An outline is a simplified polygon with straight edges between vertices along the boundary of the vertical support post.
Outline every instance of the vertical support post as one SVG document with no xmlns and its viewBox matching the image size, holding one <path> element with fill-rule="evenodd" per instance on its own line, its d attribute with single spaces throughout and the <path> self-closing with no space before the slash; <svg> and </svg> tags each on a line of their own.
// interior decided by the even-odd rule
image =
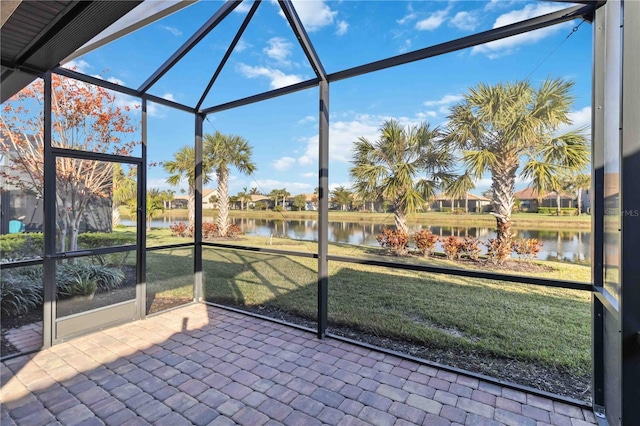
<svg viewBox="0 0 640 426">
<path fill-rule="evenodd" d="M 147 115 L 147 109 L 148 105 L 147 101 L 144 97 L 142 100 L 142 136 L 141 147 L 142 163 L 138 165 L 138 205 L 137 248 L 137 258 L 138 262 L 137 275 L 136 298 L 138 306 L 137 310 L 138 318 L 142 319 L 146 318 L 146 227 L 142 225 L 146 221 L 147 165 L 147 132 L 148 128 Z"/>
<path fill-rule="evenodd" d="M 592 282 L 596 288 L 603 288 L 604 284 L 603 276 L 604 216 L 604 86 L 605 61 L 604 14 L 596 10 L 593 25 L 593 42 L 594 50 L 593 54 L 592 91 L 592 151 L 591 155 L 592 177 L 590 194 L 591 202 L 591 238 Z M 594 411 L 602 413 L 605 405 L 604 392 L 605 381 L 604 336 L 604 308 L 602 302 L 593 293 L 591 306 L 592 322 L 592 382 L 593 404 Z"/>
<path fill-rule="evenodd" d="M 44 293 L 43 314 L 43 347 L 47 348 L 52 346 L 55 339 L 56 303 L 55 260 L 54 256 L 56 251 L 56 161 L 52 151 L 52 75 L 50 71 L 43 75 L 44 85 L 44 120 L 43 133 L 44 145 L 43 149 L 44 157 L 44 175 L 43 194 L 44 202 L 43 206 L 44 218 L 43 228 L 44 234 L 43 289 Z"/>
<path fill-rule="evenodd" d="M 319 84 L 319 200 L 318 252 L 318 326 L 317 335 L 321 340 L 325 337 L 328 324 L 328 262 L 327 258 L 328 252 L 328 208 L 329 186 L 328 179 L 329 157 L 329 83 L 325 80 L 321 80 Z"/>
<path fill-rule="evenodd" d="M 640 181 L 640 105 L 640 43 L 640 2 L 626 0 L 623 4 L 622 47 L 622 90 L 621 145 L 621 188 L 620 192 L 621 214 L 621 242 L 620 301 L 621 363 L 620 375 L 621 379 L 621 424 L 633 424 L 640 418 L 640 335 L 640 264 L 637 257 L 640 250 L 640 199 L 637 186 Z"/>
<path fill-rule="evenodd" d="M 203 129 L 204 115 L 200 114 L 195 114 L 195 213 L 194 236 L 194 301 L 202 301 L 203 297 L 203 283 L 202 260 L 202 203 L 203 179 L 202 173 L 203 169 L 202 165 L 203 161 Z"/>
</svg>

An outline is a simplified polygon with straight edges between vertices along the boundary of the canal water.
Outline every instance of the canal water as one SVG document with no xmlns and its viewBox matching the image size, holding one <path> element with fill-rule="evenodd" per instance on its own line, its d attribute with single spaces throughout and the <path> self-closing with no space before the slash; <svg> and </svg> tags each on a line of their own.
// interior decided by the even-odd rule
<svg viewBox="0 0 640 426">
<path fill-rule="evenodd" d="M 538 255 L 538 259 L 547 260 L 562 260 L 572 262 L 590 262 L 590 231 L 565 229 L 561 230 L 519 229 L 514 230 L 515 238 L 535 238 L 543 244 L 542 249 Z M 302 240 L 317 241 L 318 225 L 316 220 L 281 220 L 238 218 L 231 218 L 232 223 L 239 225 L 245 234 L 257 236 L 289 238 Z M 333 221 L 329 223 L 329 238 L 330 242 L 375 246 L 379 245 L 376 238 L 384 225 L 372 223 Z M 479 238 L 482 242 L 496 237 L 495 229 L 490 227 L 476 226 L 461 226 L 417 224 L 410 224 L 410 233 L 423 229 L 428 229 L 437 236 L 446 237 L 453 235 L 461 237 L 469 236 Z M 151 227 L 168 227 L 176 222 L 187 222 L 187 218 L 179 217 L 166 217 L 153 220 Z M 123 220 L 122 225 L 133 225 L 129 221 Z M 205 221 L 213 221 L 213 217 L 205 217 Z M 441 252 L 441 246 L 436 248 Z"/>
</svg>

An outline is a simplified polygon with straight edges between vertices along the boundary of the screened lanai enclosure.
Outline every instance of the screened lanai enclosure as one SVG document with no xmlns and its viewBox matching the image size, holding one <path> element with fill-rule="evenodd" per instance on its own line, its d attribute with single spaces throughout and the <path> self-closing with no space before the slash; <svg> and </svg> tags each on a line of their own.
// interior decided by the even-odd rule
<svg viewBox="0 0 640 426">
<path fill-rule="evenodd" d="M 3 360 L 37 351 L 101 329 L 133 321 L 188 304 L 205 303 L 313 331 L 322 339 L 341 339 L 462 374 L 591 409 L 602 423 L 631 425 L 640 414 L 640 264 L 640 198 L 636 187 L 640 176 L 640 1 L 419 2 L 231 1 L 106 2 L 2 2 L 1 264 Z M 526 212 L 513 193 L 522 188 L 533 188 L 558 204 L 537 213 Z"/>
</svg>

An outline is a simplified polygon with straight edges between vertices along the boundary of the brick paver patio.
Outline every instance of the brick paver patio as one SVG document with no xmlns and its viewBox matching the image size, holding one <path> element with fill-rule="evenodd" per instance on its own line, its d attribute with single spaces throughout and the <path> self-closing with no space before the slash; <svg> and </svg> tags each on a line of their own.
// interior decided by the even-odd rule
<svg viewBox="0 0 640 426">
<path fill-rule="evenodd" d="M 13 425 L 78 424 L 137 425 L 152 424 L 176 426 L 193 424 L 294 425 L 493 425 L 584 425 L 596 423 L 590 411 L 430 367 L 332 339 L 319 340 L 312 334 L 282 325 L 200 304 L 196 304 L 133 323 L 92 334 L 29 356 L 19 357 L 1 364 L 1 426 Z"/>
</svg>

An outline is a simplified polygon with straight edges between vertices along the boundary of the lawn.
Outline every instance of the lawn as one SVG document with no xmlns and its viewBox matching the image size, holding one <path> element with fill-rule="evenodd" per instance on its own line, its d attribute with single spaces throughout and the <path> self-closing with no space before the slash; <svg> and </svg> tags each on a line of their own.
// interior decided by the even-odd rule
<svg viewBox="0 0 640 426">
<path fill-rule="evenodd" d="M 482 354 L 526 362 L 581 376 L 589 375 L 590 368 L 590 294 L 586 292 L 370 266 L 334 261 L 329 261 L 329 328 L 345 327 L 376 335 L 411 342 L 425 347 Z M 317 259 L 206 247 L 202 250 L 205 300 L 269 313 L 278 312 L 315 321 L 317 314 Z M 156 299 L 187 298 L 192 294 L 190 249 L 169 249 L 150 253 L 147 259 L 148 283 Z M 332 254 L 363 258 L 377 258 L 394 261 L 408 261 L 444 267 L 460 267 L 456 262 L 442 259 L 398 258 L 375 252 L 371 248 L 332 244 Z M 538 262 L 550 266 L 549 271 L 523 273 L 544 278 L 589 282 L 590 267 L 558 262 Z M 257 237 L 244 237 L 226 243 L 312 253 L 317 249 L 315 243 L 285 239 L 269 239 Z"/>
<path fill-rule="evenodd" d="M 556 229 L 569 227 L 573 229 L 589 229 L 591 225 L 591 215 L 571 216 L 560 216 L 532 213 L 513 213 L 512 218 L 514 228 L 547 229 Z M 426 212 L 413 214 L 408 216 L 409 223 L 420 223 L 424 224 L 435 223 L 439 225 L 451 225 L 470 226 L 474 225 L 495 226 L 496 222 L 494 217 L 487 213 L 454 214 L 441 212 Z M 270 211 L 240 210 L 230 210 L 230 217 L 261 219 L 318 220 L 318 212 L 312 211 L 286 211 L 282 212 Z M 332 210 L 329 213 L 329 221 L 335 221 L 377 223 L 394 224 L 392 213 L 351 212 Z M 160 217 L 187 217 L 187 209 L 166 210 Z M 208 209 L 203 211 L 203 216 L 217 217 L 217 210 Z M 126 212 L 122 211 L 123 216 L 128 217 Z"/>
</svg>

